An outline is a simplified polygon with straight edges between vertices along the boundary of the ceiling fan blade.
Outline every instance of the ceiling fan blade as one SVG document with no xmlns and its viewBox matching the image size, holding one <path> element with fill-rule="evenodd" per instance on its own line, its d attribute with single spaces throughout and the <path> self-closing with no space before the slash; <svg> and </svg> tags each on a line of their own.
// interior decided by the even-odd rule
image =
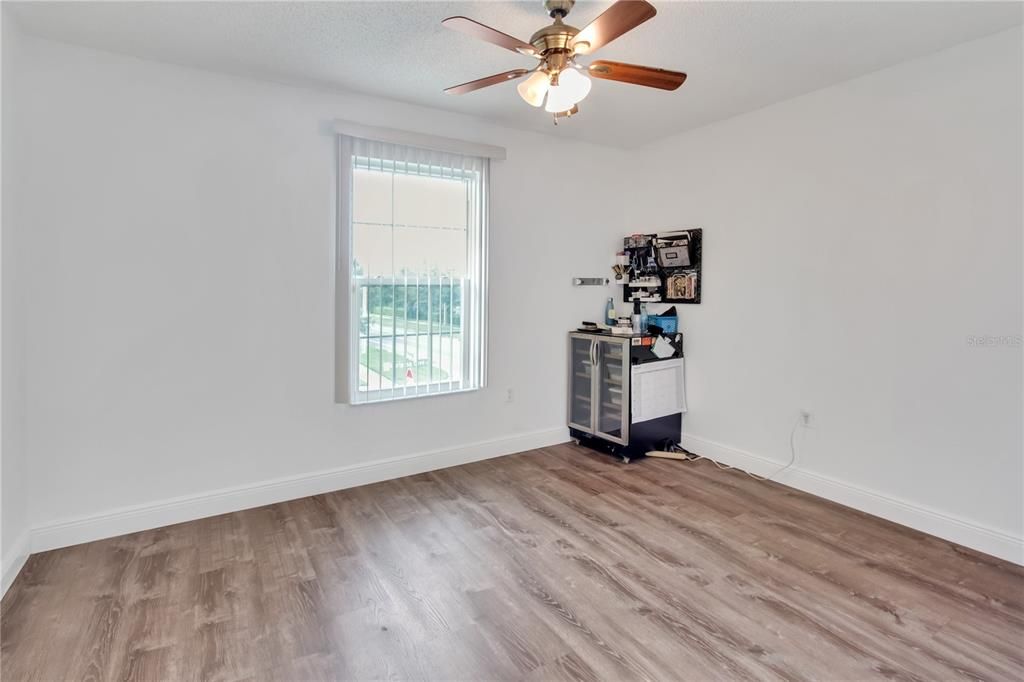
<svg viewBox="0 0 1024 682">
<path fill-rule="evenodd" d="M 532 45 L 481 23 L 463 16 L 454 16 L 442 20 L 442 25 L 470 36 L 499 46 L 509 50 L 528 55 L 535 55 L 537 51 Z"/>
<path fill-rule="evenodd" d="M 675 90 L 683 84 L 688 76 L 684 73 L 651 67 L 601 60 L 597 60 L 590 65 L 588 69 L 589 75 L 595 78 L 611 80 L 667 90 Z"/>
<path fill-rule="evenodd" d="M 532 71 L 526 69 L 517 69 L 508 71 L 447 88 L 443 91 L 447 94 L 461 95 L 496 84 L 522 77 Z"/>
<path fill-rule="evenodd" d="M 643 0 L 619 0 L 577 34 L 573 40 L 573 45 L 577 54 L 590 54 L 656 15 L 656 9 L 649 3 Z"/>
</svg>

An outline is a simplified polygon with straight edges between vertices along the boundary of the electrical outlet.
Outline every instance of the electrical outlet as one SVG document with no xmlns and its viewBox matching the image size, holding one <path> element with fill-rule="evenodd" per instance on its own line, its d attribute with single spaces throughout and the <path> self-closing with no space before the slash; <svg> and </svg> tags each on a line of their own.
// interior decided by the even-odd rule
<svg viewBox="0 0 1024 682">
<path fill-rule="evenodd" d="M 507 388 L 505 402 L 510 403 L 514 402 L 514 392 L 512 388 Z"/>
<path fill-rule="evenodd" d="M 809 410 L 805 409 L 800 409 L 801 425 L 804 427 L 811 427 L 812 423 L 812 414 Z"/>
</svg>

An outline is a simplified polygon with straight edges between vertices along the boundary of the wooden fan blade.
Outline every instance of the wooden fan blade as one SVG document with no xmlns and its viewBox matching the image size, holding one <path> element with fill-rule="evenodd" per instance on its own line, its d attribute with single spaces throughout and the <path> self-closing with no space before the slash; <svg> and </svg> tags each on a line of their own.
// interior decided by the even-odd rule
<svg viewBox="0 0 1024 682">
<path fill-rule="evenodd" d="M 620 0 L 613 5 L 578 33 L 573 40 L 572 44 L 577 54 L 589 54 L 643 23 L 656 15 L 656 9 L 649 3 L 643 0 Z"/>
<path fill-rule="evenodd" d="M 527 69 L 516 69 L 447 88 L 443 91 L 448 94 L 460 95 L 503 82 L 522 77 L 531 71 Z"/>
<path fill-rule="evenodd" d="M 675 90 L 683 84 L 687 77 L 685 73 L 650 67 L 602 60 L 598 60 L 589 65 L 588 72 L 592 77 L 634 84 L 666 90 Z"/>
<path fill-rule="evenodd" d="M 509 50 L 528 55 L 536 55 L 536 49 L 530 44 L 471 19 L 463 16 L 454 16 L 442 20 L 442 25 L 470 36 L 499 46 Z"/>
</svg>

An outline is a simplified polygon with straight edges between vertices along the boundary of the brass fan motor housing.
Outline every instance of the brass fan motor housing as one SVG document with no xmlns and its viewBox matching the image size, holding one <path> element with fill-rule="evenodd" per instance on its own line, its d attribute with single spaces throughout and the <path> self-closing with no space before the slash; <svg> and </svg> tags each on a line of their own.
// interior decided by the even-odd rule
<svg viewBox="0 0 1024 682">
<path fill-rule="evenodd" d="M 543 27 L 532 35 L 529 41 L 536 49 L 539 55 L 543 55 L 552 51 L 560 51 L 571 52 L 571 42 L 580 29 L 563 23 L 560 17 L 556 17 L 553 24 Z"/>
</svg>

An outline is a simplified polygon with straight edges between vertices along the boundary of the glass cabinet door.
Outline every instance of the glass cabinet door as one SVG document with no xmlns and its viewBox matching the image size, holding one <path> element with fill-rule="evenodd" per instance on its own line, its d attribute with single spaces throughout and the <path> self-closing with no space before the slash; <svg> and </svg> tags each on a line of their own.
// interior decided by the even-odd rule
<svg viewBox="0 0 1024 682">
<path fill-rule="evenodd" d="M 569 385 L 569 426 L 591 433 L 594 431 L 592 398 L 594 347 L 593 349 L 594 338 L 585 336 L 570 336 Z"/>
<path fill-rule="evenodd" d="M 596 433 L 608 439 L 623 444 L 628 444 L 629 408 L 629 366 L 628 339 L 623 341 L 602 339 L 597 341 L 597 378 L 594 397 L 597 401 Z"/>
</svg>

